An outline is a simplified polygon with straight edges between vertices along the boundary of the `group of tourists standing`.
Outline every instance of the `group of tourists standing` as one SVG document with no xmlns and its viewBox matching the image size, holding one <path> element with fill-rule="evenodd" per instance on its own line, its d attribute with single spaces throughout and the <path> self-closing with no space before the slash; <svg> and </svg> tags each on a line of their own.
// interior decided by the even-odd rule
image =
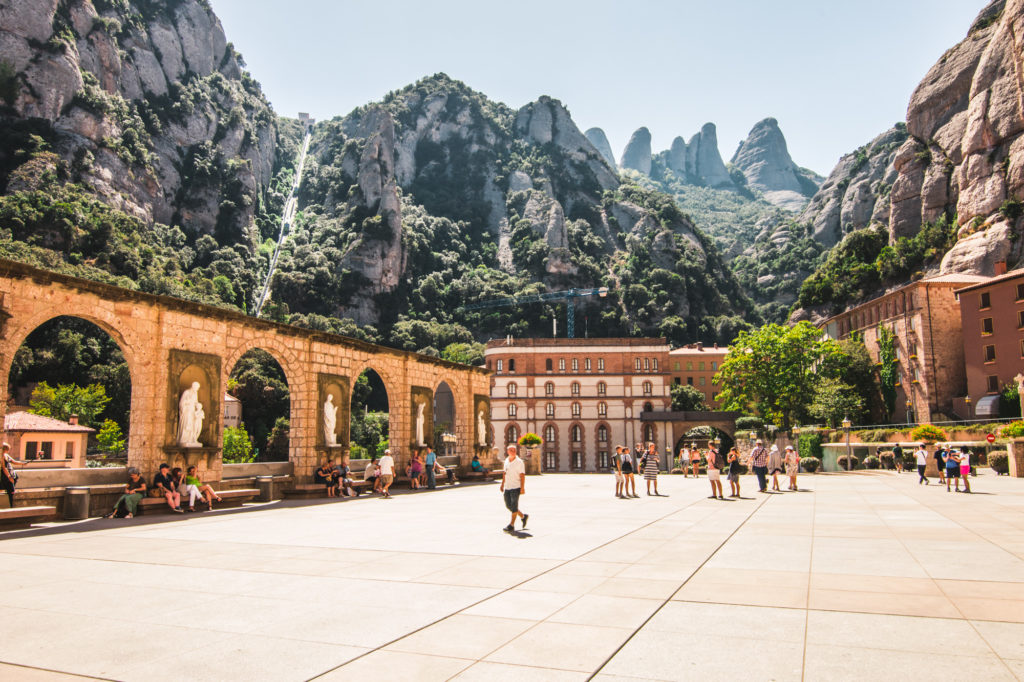
<svg viewBox="0 0 1024 682">
<path fill-rule="evenodd" d="M 950 447 L 947 443 L 938 447 L 932 456 L 936 464 L 940 484 L 945 483 L 948 491 L 952 491 L 951 484 L 955 485 L 956 492 L 960 492 L 960 480 L 964 484 L 963 492 L 971 493 L 970 485 L 971 467 L 971 452 L 967 447 L 956 448 Z M 930 484 L 926 472 L 929 454 L 923 442 L 914 452 L 919 476 L 919 484 Z"/>
</svg>

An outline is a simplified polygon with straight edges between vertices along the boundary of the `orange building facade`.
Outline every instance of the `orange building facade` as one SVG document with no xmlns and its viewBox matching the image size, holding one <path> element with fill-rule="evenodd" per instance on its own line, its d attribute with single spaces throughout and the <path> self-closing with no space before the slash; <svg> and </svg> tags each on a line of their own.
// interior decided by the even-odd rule
<svg viewBox="0 0 1024 682">
<path fill-rule="evenodd" d="M 709 410 L 717 410 L 721 407 L 718 398 L 719 388 L 713 384 L 713 379 L 726 355 L 729 348 L 721 348 L 716 344 L 710 348 L 698 343 L 672 350 L 669 354 L 669 368 L 672 384 L 680 384 L 692 386 L 704 394 L 706 404 Z"/>
</svg>

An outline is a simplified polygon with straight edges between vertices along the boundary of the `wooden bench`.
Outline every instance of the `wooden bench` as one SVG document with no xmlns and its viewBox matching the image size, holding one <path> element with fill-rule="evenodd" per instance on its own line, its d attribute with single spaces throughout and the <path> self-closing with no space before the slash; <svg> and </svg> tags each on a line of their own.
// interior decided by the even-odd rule
<svg viewBox="0 0 1024 682">
<path fill-rule="evenodd" d="M 260 491 L 256 489 L 236 489 L 232 490 L 223 490 L 216 493 L 221 498 L 221 502 L 215 502 L 214 509 L 235 507 L 239 507 L 259 496 Z M 159 497 L 146 496 L 139 504 L 139 509 L 145 513 L 170 513 L 171 510 L 163 496 Z M 182 508 L 187 510 L 187 495 L 182 495 Z M 205 501 L 197 502 L 198 509 L 200 504 L 205 509 Z"/>
<path fill-rule="evenodd" d="M 57 509 L 53 506 L 31 506 L 0 509 L 0 530 L 9 530 L 29 528 L 32 524 L 56 519 Z"/>
</svg>

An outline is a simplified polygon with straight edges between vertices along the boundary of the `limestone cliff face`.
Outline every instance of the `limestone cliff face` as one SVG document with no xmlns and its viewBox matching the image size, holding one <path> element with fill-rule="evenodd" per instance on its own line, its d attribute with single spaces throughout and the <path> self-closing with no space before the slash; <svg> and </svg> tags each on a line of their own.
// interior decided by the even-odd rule
<svg viewBox="0 0 1024 682">
<path fill-rule="evenodd" d="M 717 127 L 712 123 L 707 123 L 687 143 L 680 137 L 675 138 L 667 156 L 668 167 L 681 177 L 693 184 L 721 189 L 735 189 L 735 185 L 720 155 L 717 138 Z"/>
<path fill-rule="evenodd" d="M 731 163 L 743 173 L 747 180 L 748 186 L 761 192 L 770 203 L 792 210 L 798 210 L 806 204 L 807 200 L 817 189 L 817 178 L 796 166 L 789 153 L 785 138 L 775 118 L 766 118 L 755 125 L 745 140 L 741 143 L 732 159 Z"/>
<path fill-rule="evenodd" d="M 242 73 L 241 65 L 206 1 L 98 3 L 84 0 L 5 0 L 0 5 L 0 57 L 15 73 L 9 97 L 2 108 L 2 125 L 14 131 L 39 130 L 50 146 L 70 165 L 71 179 L 90 187 L 102 200 L 145 221 L 181 225 L 187 234 L 218 233 L 227 240 L 247 237 L 259 193 L 267 186 L 273 169 L 276 140 L 274 116 L 255 83 Z M 2 149 L 0 157 L 8 159 L 13 150 Z"/>
<path fill-rule="evenodd" d="M 633 133 L 624 150 L 619 164 L 620 168 L 635 170 L 648 176 L 651 172 L 652 160 L 651 135 L 647 127 L 641 127 Z"/>
<path fill-rule="evenodd" d="M 617 169 L 613 151 L 605 133 L 601 128 L 595 127 L 587 130 L 584 134 L 613 169 Z"/>
<path fill-rule="evenodd" d="M 865 227 L 874 222 L 886 222 L 889 216 L 891 191 L 897 175 L 893 162 L 899 149 L 908 138 L 905 124 L 898 124 L 866 145 L 842 158 L 798 218 L 800 222 L 811 223 L 814 237 L 826 246 L 833 246 L 848 232 Z"/>
</svg>

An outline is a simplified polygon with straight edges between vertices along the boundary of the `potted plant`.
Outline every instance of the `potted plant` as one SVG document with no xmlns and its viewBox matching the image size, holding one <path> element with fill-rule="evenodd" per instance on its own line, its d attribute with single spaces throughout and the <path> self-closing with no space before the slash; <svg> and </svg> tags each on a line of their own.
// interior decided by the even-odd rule
<svg viewBox="0 0 1024 682">
<path fill-rule="evenodd" d="M 938 475 L 938 466 L 935 459 L 931 455 L 934 444 L 948 439 L 946 432 L 939 428 L 931 424 L 922 424 L 912 430 L 910 436 L 912 440 L 926 444 L 926 450 L 929 454 L 926 467 L 926 476 L 933 476 Z"/>
<path fill-rule="evenodd" d="M 543 441 L 537 434 L 531 432 L 527 432 L 516 442 L 526 450 L 523 458 L 527 463 L 528 473 L 540 473 L 540 457 L 533 457 L 534 453 L 541 445 Z"/>
</svg>

